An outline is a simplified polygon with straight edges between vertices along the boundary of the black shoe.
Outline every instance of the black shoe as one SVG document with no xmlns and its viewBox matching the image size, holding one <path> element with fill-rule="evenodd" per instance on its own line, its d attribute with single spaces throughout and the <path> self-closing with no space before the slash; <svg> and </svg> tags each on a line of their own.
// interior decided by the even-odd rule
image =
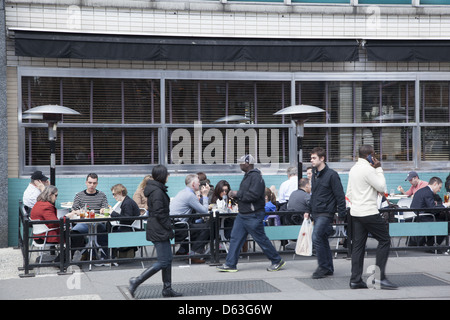
<svg viewBox="0 0 450 320">
<path fill-rule="evenodd" d="M 332 271 L 320 268 L 317 268 L 315 272 L 313 273 L 312 278 L 313 279 L 318 279 L 325 278 L 325 277 L 333 275 L 333 273 Z"/>
<path fill-rule="evenodd" d="M 366 283 L 365 282 L 361 280 L 362 281 L 356 282 L 350 282 L 350 288 L 353 289 L 366 289 L 368 288 Z"/>
<path fill-rule="evenodd" d="M 389 290 L 395 290 L 399 287 L 389 281 L 388 279 L 383 279 L 385 280 L 375 280 L 375 284 L 376 286 L 379 285 L 380 287 L 380 289 Z"/>
<path fill-rule="evenodd" d="M 181 297 L 182 295 L 182 294 L 175 291 L 170 287 L 166 288 L 164 288 L 162 292 L 163 297 Z"/>
</svg>

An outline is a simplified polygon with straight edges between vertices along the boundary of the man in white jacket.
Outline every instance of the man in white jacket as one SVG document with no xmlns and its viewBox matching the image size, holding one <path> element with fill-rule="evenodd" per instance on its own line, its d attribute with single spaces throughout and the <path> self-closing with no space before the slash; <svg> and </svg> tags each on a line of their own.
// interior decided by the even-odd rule
<svg viewBox="0 0 450 320">
<path fill-rule="evenodd" d="M 362 279 L 365 250 L 368 234 L 369 232 L 378 241 L 378 245 L 376 253 L 376 263 L 375 286 L 382 289 L 396 289 L 397 287 L 388 280 L 385 275 L 385 270 L 390 248 L 390 238 L 387 226 L 384 220 L 380 216 L 377 205 L 377 195 L 384 192 L 386 188 L 386 183 L 381 164 L 374 156 L 374 150 L 372 146 L 368 145 L 362 145 L 359 150 L 359 157 L 356 164 L 350 169 L 347 190 L 347 197 L 351 203 L 351 208 L 350 212 L 352 227 L 352 266 L 350 284 L 350 289 L 356 289 L 367 288 L 367 284 Z"/>
</svg>

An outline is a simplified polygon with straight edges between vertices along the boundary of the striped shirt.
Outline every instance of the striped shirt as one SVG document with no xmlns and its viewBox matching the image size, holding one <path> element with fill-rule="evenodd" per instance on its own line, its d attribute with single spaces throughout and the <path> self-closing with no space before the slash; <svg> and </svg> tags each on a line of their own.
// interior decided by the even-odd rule
<svg viewBox="0 0 450 320">
<path fill-rule="evenodd" d="M 101 191 L 96 190 L 95 194 L 90 194 L 85 191 L 78 192 L 75 196 L 73 203 L 72 210 L 77 210 L 85 207 L 83 206 L 87 205 L 91 211 L 93 209 L 95 213 L 99 213 L 101 208 L 105 208 L 109 206 L 108 205 L 106 194 Z"/>
</svg>

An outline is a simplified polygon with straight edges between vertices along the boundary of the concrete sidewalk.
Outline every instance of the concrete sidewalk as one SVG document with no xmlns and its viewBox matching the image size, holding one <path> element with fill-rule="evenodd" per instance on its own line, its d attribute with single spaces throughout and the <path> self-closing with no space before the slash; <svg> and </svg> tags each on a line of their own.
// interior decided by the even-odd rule
<svg viewBox="0 0 450 320">
<path fill-rule="evenodd" d="M 194 300 L 198 301 L 213 300 L 223 301 L 236 300 L 359 300 L 382 299 L 450 299 L 450 256 L 408 252 L 399 252 L 400 258 L 392 253 L 387 266 L 388 278 L 400 286 L 398 290 L 383 290 L 375 289 L 351 290 L 348 286 L 350 274 L 350 261 L 341 255 L 334 259 L 335 274 L 325 279 L 312 280 L 311 275 L 317 265 L 315 257 L 297 257 L 292 261 L 292 254 L 283 254 L 287 266 L 277 272 L 265 271 L 270 262 L 263 256 L 241 259 L 236 273 L 223 273 L 216 270 L 215 266 L 203 265 L 189 265 L 183 261 L 175 261 L 173 268 L 173 288 L 185 295 L 177 300 Z M 20 250 L 11 248 L 0 249 L 0 300 L 17 299 L 53 299 L 57 300 L 74 299 L 125 300 L 130 298 L 127 293 L 128 278 L 141 274 L 140 264 L 124 265 L 117 267 L 93 267 L 92 271 L 81 270 L 75 266 L 73 274 L 57 275 L 58 270 L 51 268 L 43 268 L 37 276 L 29 278 L 20 278 L 18 268 L 22 263 Z M 145 282 L 138 290 L 138 299 L 162 299 L 161 292 L 162 287 L 161 276 L 157 274 Z M 365 269 L 373 264 L 376 260 L 369 255 L 365 261 Z"/>
</svg>

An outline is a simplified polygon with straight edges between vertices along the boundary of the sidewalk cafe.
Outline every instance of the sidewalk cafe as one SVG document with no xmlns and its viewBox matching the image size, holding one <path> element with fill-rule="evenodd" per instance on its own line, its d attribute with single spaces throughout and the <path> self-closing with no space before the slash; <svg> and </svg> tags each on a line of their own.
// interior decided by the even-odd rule
<svg viewBox="0 0 450 320">
<path fill-rule="evenodd" d="M 34 276 L 33 270 L 49 265 L 58 268 L 60 274 L 66 273 L 70 265 L 88 265 L 90 271 L 92 266 L 99 263 L 112 265 L 138 261 L 142 263 L 156 258 L 153 254 L 153 244 L 145 239 L 146 216 L 136 217 L 133 230 L 128 232 L 111 232 L 111 225 L 108 229 L 108 247 L 101 247 L 96 240 L 98 234 L 94 225 L 101 223 L 119 223 L 126 218 L 108 216 L 95 214 L 89 217 L 69 219 L 64 216 L 55 221 L 31 221 L 23 205 L 20 203 L 19 218 L 19 244 L 23 257 L 23 273 L 20 277 Z M 438 249 L 442 252 L 449 250 L 448 221 L 418 222 L 411 218 L 404 219 L 404 214 L 408 212 L 414 214 L 420 215 L 419 210 L 409 208 L 379 209 L 389 226 L 391 238 L 391 250 L 397 253 L 397 257 L 403 250 L 430 250 L 436 253 Z M 224 219 L 236 217 L 237 212 L 220 212 L 216 208 L 207 214 L 198 214 L 188 215 L 192 218 L 209 220 L 208 226 L 210 234 L 209 250 L 200 256 L 174 256 L 175 259 L 185 259 L 190 263 L 191 258 L 203 258 L 211 265 L 218 265 L 226 256 L 229 240 L 224 235 L 229 227 L 225 227 L 223 223 Z M 265 232 L 280 253 L 291 255 L 295 259 L 295 251 L 285 246 L 287 240 L 297 239 L 301 225 L 274 225 L 265 227 Z M 336 245 L 331 250 L 336 254 L 341 253 L 350 256 L 351 250 L 351 223 L 350 214 L 342 221 L 336 217 L 333 226 L 336 233 L 329 239 L 336 240 Z M 85 246 L 78 248 L 72 247 L 70 230 L 75 223 L 86 223 L 93 226 L 87 235 Z M 50 246 L 44 241 L 48 236 L 37 235 L 46 223 L 57 223 L 59 231 L 59 242 L 54 246 Z M 443 237 L 444 241 L 440 244 L 435 243 L 433 247 L 408 245 L 408 239 L 416 236 Z M 139 254 L 132 258 L 112 256 L 112 250 L 121 247 L 138 247 Z M 88 252 L 89 259 L 82 261 L 74 261 L 72 253 L 75 249 Z M 253 242 L 251 250 L 241 252 L 242 257 L 261 253 Z M 59 261 L 48 260 L 49 255 L 55 250 L 59 252 Z M 293 215 L 299 213 L 291 211 L 280 212 L 274 212 L 279 216 Z M 190 246 L 192 242 L 189 236 L 190 230 L 186 224 L 187 237 L 183 241 Z M 44 238 L 43 244 L 36 244 L 36 238 Z M 181 244 L 173 241 L 173 250 Z M 406 239 L 405 245 L 400 246 L 401 239 Z M 448 218 L 450 209 L 445 209 Z M 172 219 L 181 217 L 173 214 Z M 100 258 L 103 252 L 106 258 Z M 43 255 L 47 255 L 47 259 L 42 259 Z"/>
</svg>

